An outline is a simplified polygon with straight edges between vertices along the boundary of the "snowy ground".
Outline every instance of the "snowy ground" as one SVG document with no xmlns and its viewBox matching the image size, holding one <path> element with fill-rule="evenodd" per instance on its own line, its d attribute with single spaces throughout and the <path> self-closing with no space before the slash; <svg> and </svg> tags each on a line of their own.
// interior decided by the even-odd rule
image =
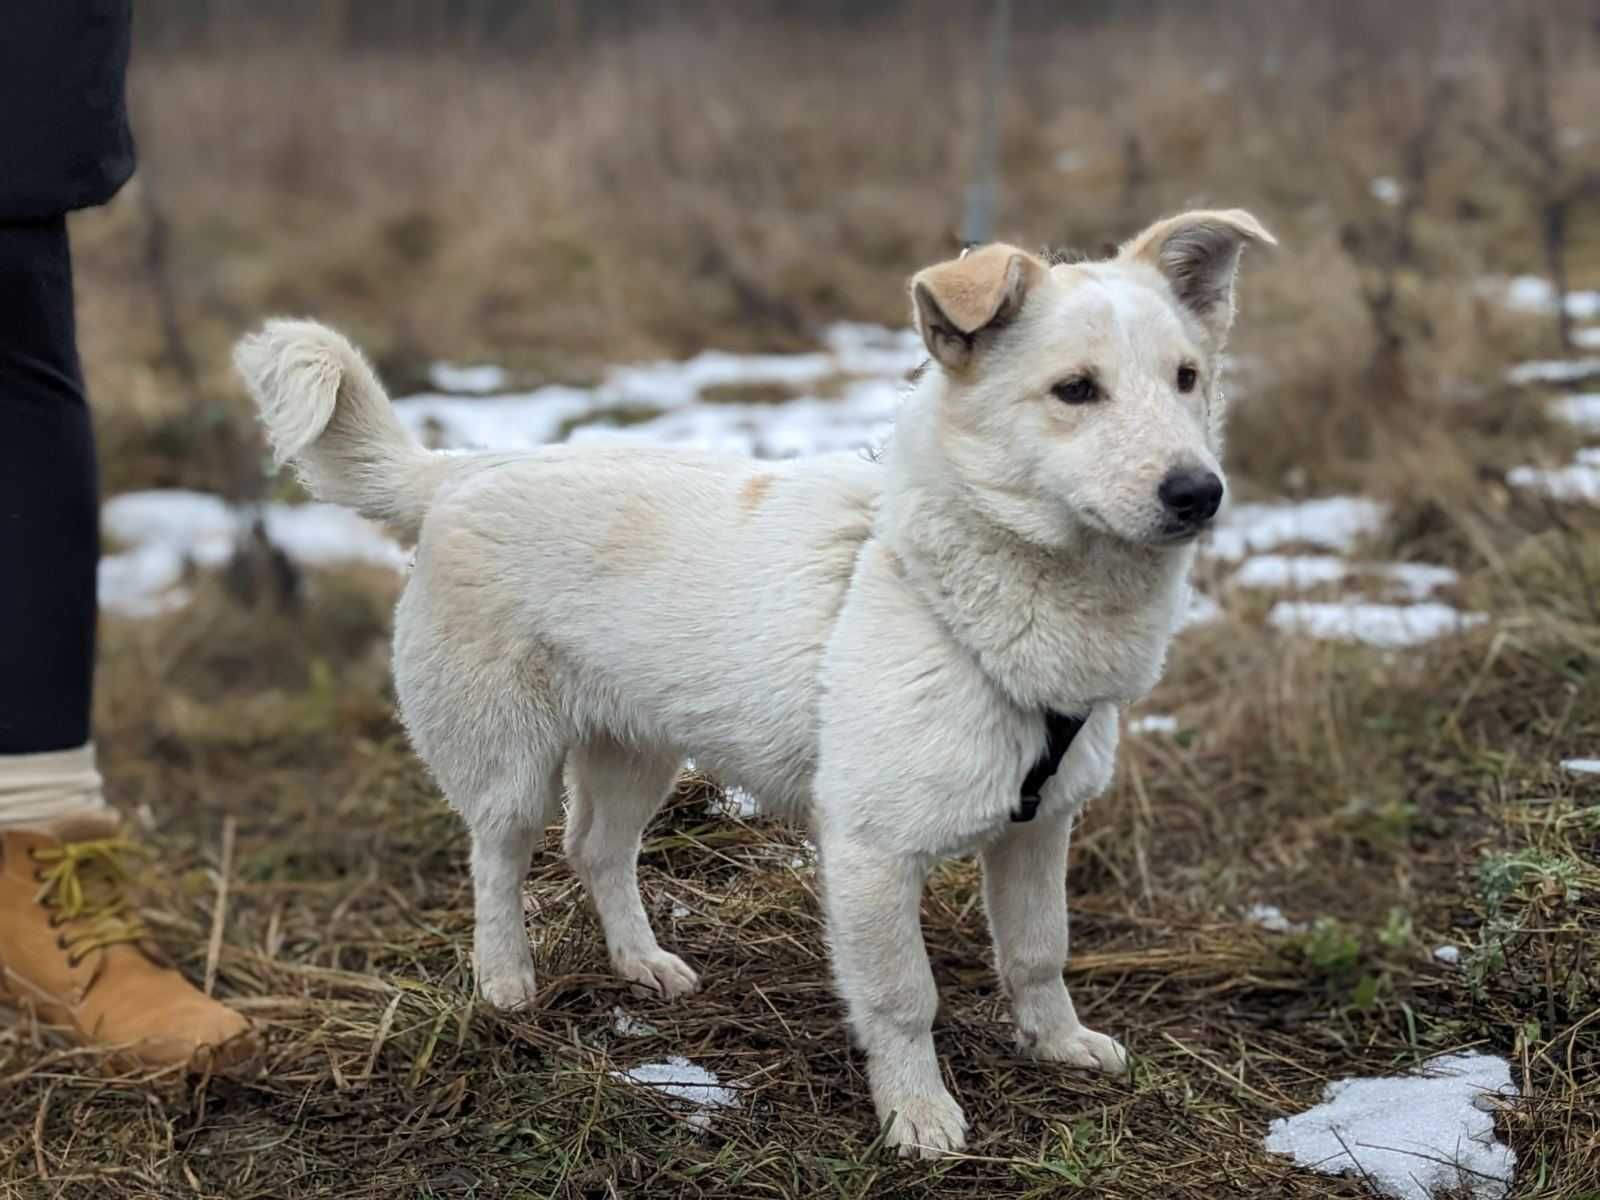
<svg viewBox="0 0 1600 1200">
<path fill-rule="evenodd" d="M 737 1103 L 737 1093 L 731 1088 L 721 1085 L 715 1073 L 690 1062 L 682 1056 L 672 1056 L 661 1062 L 654 1062 L 614 1073 L 616 1077 L 638 1085 L 655 1089 L 663 1095 L 681 1103 L 687 1110 L 687 1122 L 693 1128 L 704 1129 L 710 1126 L 713 1111 L 718 1108 L 734 1107 Z"/>
<path fill-rule="evenodd" d="M 1516 386 L 1568 390 L 1550 401 L 1551 414 L 1587 434 L 1600 434 L 1600 392 L 1579 390 L 1600 382 L 1600 357 L 1582 356 L 1564 360 L 1539 360 L 1517 364 L 1507 372 L 1506 380 Z M 1556 466 L 1524 465 L 1512 469 L 1506 478 L 1510 484 L 1562 502 L 1600 505 L 1600 447 L 1589 447 L 1579 451 L 1570 463 Z M 1505 289 L 1506 306 L 1522 311 L 1548 313 L 1555 308 L 1554 292 L 1547 281 L 1529 275 L 1512 279 Z M 1600 322 L 1600 291 L 1569 292 L 1565 306 L 1569 317 L 1578 322 Z M 1574 341 L 1581 350 L 1600 349 L 1600 323 L 1575 328 Z"/>
<path fill-rule="evenodd" d="M 1438 1057 L 1411 1076 L 1341 1080 L 1327 1086 L 1323 1103 L 1304 1113 L 1272 1121 L 1265 1143 L 1268 1151 L 1292 1156 L 1300 1165 L 1322 1173 L 1358 1175 L 1386 1195 L 1402 1200 L 1427 1200 L 1445 1189 L 1459 1189 L 1479 1200 L 1498 1200 L 1509 1191 L 1517 1156 L 1495 1136 L 1493 1115 L 1497 1098 L 1517 1095 L 1505 1060 L 1491 1056 L 1466 1054 Z"/>
<path fill-rule="evenodd" d="M 292 505 L 268 504 L 249 510 L 234 509 L 217 496 L 183 489 L 125 493 L 109 499 L 102 508 L 102 529 L 107 542 L 120 548 L 103 556 L 99 569 L 99 596 L 102 609 L 126 617 L 146 617 L 184 607 L 190 596 L 183 583 L 190 570 L 222 567 L 231 556 L 237 535 L 256 519 L 261 520 L 270 541 L 295 561 L 313 566 L 360 562 L 402 569 L 409 555 L 378 527 L 343 508 L 321 504 Z"/>
</svg>

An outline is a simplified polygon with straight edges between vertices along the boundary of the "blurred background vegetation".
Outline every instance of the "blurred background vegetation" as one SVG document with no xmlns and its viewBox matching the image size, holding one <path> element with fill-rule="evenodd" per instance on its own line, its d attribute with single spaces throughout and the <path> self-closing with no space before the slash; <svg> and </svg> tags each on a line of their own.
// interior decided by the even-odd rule
<svg viewBox="0 0 1600 1200">
<path fill-rule="evenodd" d="M 955 248 L 982 98 L 989 6 L 948 0 L 788 3 L 513 2 L 172 0 L 139 6 L 132 90 L 143 168 L 128 197 L 78 222 L 90 378 L 107 411 L 170 424 L 169 406 L 199 395 L 213 423 L 241 411 L 222 351 L 262 311 L 309 312 L 349 329 L 403 390 L 430 358 L 486 356 L 550 378 L 582 380 L 605 363 L 698 350 L 803 346 L 817 321 L 846 317 L 903 322 L 905 276 Z M 1449 403 L 1507 348 L 1479 285 L 1484 274 L 1532 271 L 1556 279 L 1600 273 L 1600 128 L 1600 13 L 1579 0 L 1349 0 L 1136 0 L 1065 3 L 1017 0 L 1000 112 L 997 237 L 1095 251 L 1163 213 L 1194 203 L 1250 206 L 1279 234 L 1284 250 L 1250 265 L 1245 350 L 1267 344 L 1320 412 L 1357 368 L 1375 368 L 1383 400 Z M 1287 429 L 1307 429 L 1306 414 L 1278 408 Z"/>
</svg>

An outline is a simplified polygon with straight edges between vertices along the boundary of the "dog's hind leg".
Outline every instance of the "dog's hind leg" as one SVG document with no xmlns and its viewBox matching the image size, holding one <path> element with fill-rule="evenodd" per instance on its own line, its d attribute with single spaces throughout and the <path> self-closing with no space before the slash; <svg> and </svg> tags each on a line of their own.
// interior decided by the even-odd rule
<svg viewBox="0 0 1600 1200">
<path fill-rule="evenodd" d="M 641 902 L 637 878 L 637 860 L 643 830 L 666 797 L 681 765 L 682 756 L 657 749 L 633 749 L 607 739 L 597 739 L 575 748 L 569 761 L 570 800 L 565 839 L 566 855 L 591 896 L 603 928 L 611 963 L 618 974 L 670 998 L 697 990 L 698 976 L 678 957 L 660 948 Z"/>
<path fill-rule="evenodd" d="M 470 832 L 474 906 L 474 952 L 480 994 L 497 1008 L 523 1008 L 533 999 L 536 976 L 523 914 L 522 888 L 536 844 L 560 811 L 561 769 L 574 735 L 538 684 L 542 677 L 527 657 L 487 649 L 460 634 L 462 623 L 442 617 L 426 569 L 428 558 L 419 552 L 420 566 L 396 609 L 395 685 L 413 745 L 428 764 L 450 804 L 462 817 Z"/>
<path fill-rule="evenodd" d="M 471 856 L 475 913 L 474 946 L 481 995 L 499 1009 L 519 1009 L 531 1002 L 535 989 L 535 970 L 524 920 L 522 889 L 536 845 L 558 811 L 561 786 L 559 768 L 553 766 L 528 782 L 509 776 L 466 804 L 451 798 L 468 822 L 472 845 Z"/>
</svg>

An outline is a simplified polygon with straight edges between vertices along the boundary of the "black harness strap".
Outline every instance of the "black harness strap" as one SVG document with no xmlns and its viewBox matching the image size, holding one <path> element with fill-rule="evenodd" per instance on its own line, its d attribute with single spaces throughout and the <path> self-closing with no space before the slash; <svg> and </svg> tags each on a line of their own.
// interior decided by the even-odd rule
<svg viewBox="0 0 1600 1200">
<path fill-rule="evenodd" d="M 1045 784 L 1057 771 L 1062 759 L 1085 724 L 1087 717 L 1046 710 L 1044 716 L 1046 725 L 1047 741 L 1044 751 L 1029 770 L 1022 784 L 1020 805 L 1011 815 L 1012 822 L 1025 822 L 1034 819 L 1041 802 L 1040 794 Z"/>
</svg>

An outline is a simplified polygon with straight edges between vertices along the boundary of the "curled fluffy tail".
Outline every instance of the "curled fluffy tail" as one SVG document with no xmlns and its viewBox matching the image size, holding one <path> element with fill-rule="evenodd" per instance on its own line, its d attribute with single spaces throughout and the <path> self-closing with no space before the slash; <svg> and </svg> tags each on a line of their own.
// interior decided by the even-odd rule
<svg viewBox="0 0 1600 1200">
<path fill-rule="evenodd" d="M 276 320 L 236 344 L 233 361 L 254 399 L 273 446 L 278 466 L 292 462 L 309 489 L 320 499 L 348 506 L 371 518 L 387 521 L 414 536 L 444 475 L 448 458 L 425 450 L 402 426 L 370 365 L 348 340 L 329 328 L 310 321 Z"/>
</svg>

